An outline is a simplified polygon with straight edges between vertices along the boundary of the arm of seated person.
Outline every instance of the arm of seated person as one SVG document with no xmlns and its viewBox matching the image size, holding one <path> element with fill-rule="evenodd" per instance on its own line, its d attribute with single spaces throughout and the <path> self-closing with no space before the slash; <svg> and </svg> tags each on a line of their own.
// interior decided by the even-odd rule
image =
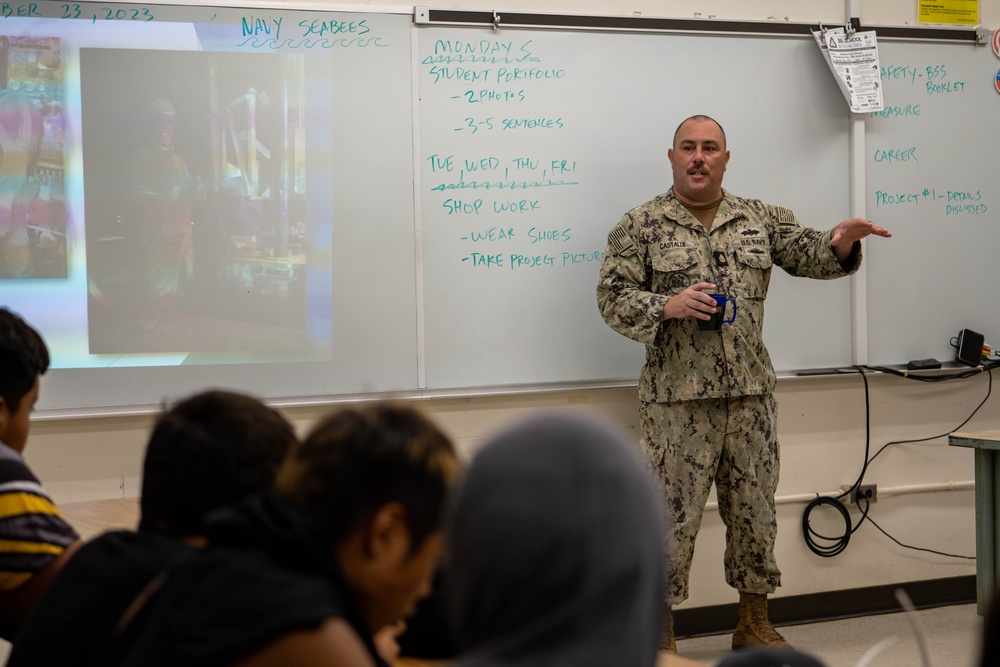
<svg viewBox="0 0 1000 667">
<path fill-rule="evenodd" d="M 37 601 L 42 595 L 49 584 L 75 552 L 83 543 L 78 539 L 67 547 L 46 565 L 36 572 L 26 581 L 16 588 L 0 593 L 0 617 L 14 628 L 20 628 L 29 613 Z"/>
<path fill-rule="evenodd" d="M 350 625 L 341 618 L 329 618 L 314 630 L 290 632 L 264 646 L 253 653 L 234 663 L 232 667 L 376 667 L 364 644 Z"/>
</svg>

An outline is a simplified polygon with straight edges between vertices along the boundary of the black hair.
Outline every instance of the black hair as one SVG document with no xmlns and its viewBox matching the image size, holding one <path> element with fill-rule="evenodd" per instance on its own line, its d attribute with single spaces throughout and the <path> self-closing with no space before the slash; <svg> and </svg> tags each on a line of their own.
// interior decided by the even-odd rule
<svg viewBox="0 0 1000 667">
<path fill-rule="evenodd" d="M 405 508 L 411 553 L 417 551 L 428 536 L 440 528 L 447 490 L 458 469 L 457 457 L 450 441 L 428 417 L 406 405 L 381 402 L 365 406 L 346 408 L 332 414 L 318 424 L 297 448 L 290 454 L 278 475 L 276 492 L 315 522 L 335 546 L 341 544 L 351 533 L 374 515 L 385 503 L 398 502 Z"/>
<path fill-rule="evenodd" d="M 177 537 L 195 535 L 201 532 L 205 516 L 213 510 L 235 504 L 252 494 L 270 489 L 282 460 L 296 441 L 294 430 L 283 416 L 257 399 L 246 395 L 220 390 L 209 390 L 183 400 L 160 416 L 150 436 L 144 459 L 141 499 L 141 528 L 161 531 Z"/>
<path fill-rule="evenodd" d="M 50 363 L 49 351 L 41 335 L 18 315 L 4 307 L 0 307 L 0 397 L 10 412 L 16 412 L 20 406 L 21 400 L 33 387 L 38 377 L 46 372 Z"/>
</svg>

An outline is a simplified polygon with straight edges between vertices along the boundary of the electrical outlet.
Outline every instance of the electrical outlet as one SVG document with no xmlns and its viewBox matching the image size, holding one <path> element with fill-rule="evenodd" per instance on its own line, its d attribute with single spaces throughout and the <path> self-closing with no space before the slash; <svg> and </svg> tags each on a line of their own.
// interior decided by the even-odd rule
<svg viewBox="0 0 1000 667">
<path fill-rule="evenodd" d="M 877 484 L 863 484 L 856 489 L 851 491 L 850 494 L 840 499 L 841 504 L 846 506 L 857 505 L 859 497 L 866 499 L 869 505 L 877 502 Z M 851 487 L 851 485 L 841 485 L 841 491 L 846 493 Z"/>
<path fill-rule="evenodd" d="M 858 504 L 859 499 L 866 499 L 869 504 L 874 504 L 877 500 L 877 484 L 862 484 L 850 494 L 850 500 L 851 504 Z"/>
</svg>

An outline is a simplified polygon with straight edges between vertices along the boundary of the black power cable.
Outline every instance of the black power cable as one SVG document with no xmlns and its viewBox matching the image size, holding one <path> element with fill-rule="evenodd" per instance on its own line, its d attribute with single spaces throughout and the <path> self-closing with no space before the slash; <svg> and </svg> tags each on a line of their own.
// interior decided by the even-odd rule
<svg viewBox="0 0 1000 667">
<path fill-rule="evenodd" d="M 957 379 L 963 379 L 987 372 L 987 373 L 1000 366 L 1000 361 L 992 361 L 987 364 L 953 373 L 936 373 L 932 375 L 918 374 L 882 366 L 855 366 L 855 368 L 863 368 L 871 371 L 880 372 L 918 381 L 933 383 Z"/>
<path fill-rule="evenodd" d="M 870 463 L 890 445 L 922 442 L 947 436 L 968 423 L 989 399 L 992 391 L 992 370 L 1000 366 L 1000 362 L 991 362 L 985 365 L 956 373 L 930 375 L 917 375 L 883 367 L 854 366 L 863 379 L 865 391 L 865 456 L 863 466 L 856 482 L 838 496 L 820 496 L 808 503 L 802 516 L 802 528 L 803 538 L 810 550 L 822 557 L 832 557 L 841 553 L 847 548 L 851 536 L 867 520 L 893 542 L 903 547 L 950 557 L 968 559 L 973 557 L 942 552 L 903 544 L 887 533 L 868 515 L 869 501 L 864 495 L 856 497 L 863 516 L 853 525 L 849 512 L 840 499 L 851 496 L 861 485 Z M 988 378 L 988 389 L 985 397 L 963 422 L 947 433 L 918 439 L 892 441 L 885 444 L 873 455 L 869 457 L 870 445 L 870 398 L 866 370 L 883 372 L 918 381 L 933 382 L 968 378 L 986 371 Z M 844 532 L 834 536 L 822 535 L 810 526 L 811 511 L 821 506 L 830 506 L 838 511 L 844 523 Z M 863 499 L 864 507 L 860 507 Z"/>
<path fill-rule="evenodd" d="M 972 419 L 989 399 L 992 391 L 992 373 L 990 372 L 995 365 L 988 368 L 984 367 L 988 373 L 988 387 L 986 395 L 983 399 L 965 420 L 953 429 L 946 433 L 922 438 L 891 441 L 885 444 L 869 459 L 869 463 L 882 453 L 887 447 L 897 444 L 911 444 L 928 441 L 945 437 L 959 430 Z M 969 377 L 967 374 L 962 377 Z"/>
<path fill-rule="evenodd" d="M 863 380 L 865 392 L 865 451 L 864 464 L 857 480 L 852 486 L 837 496 L 819 496 L 808 503 L 803 513 L 802 522 L 803 538 L 810 550 L 822 557 L 832 557 L 840 554 L 847 548 L 851 535 L 860 527 L 864 517 L 853 528 L 849 512 L 840 500 L 847 497 L 859 487 L 862 482 L 869 463 L 870 435 L 870 412 L 869 387 L 864 368 L 855 365 Z M 844 522 L 844 530 L 840 535 L 828 536 L 816 532 L 810 525 L 810 517 L 813 510 L 821 506 L 831 506 L 838 510 Z"/>
</svg>

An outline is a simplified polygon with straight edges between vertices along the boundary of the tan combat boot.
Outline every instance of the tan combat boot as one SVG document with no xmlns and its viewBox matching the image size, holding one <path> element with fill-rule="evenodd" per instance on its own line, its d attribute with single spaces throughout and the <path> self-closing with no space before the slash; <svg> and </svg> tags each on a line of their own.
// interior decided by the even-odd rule
<svg viewBox="0 0 1000 667">
<path fill-rule="evenodd" d="M 673 619 L 671 605 L 665 605 L 662 620 L 660 640 L 660 650 L 670 652 L 676 654 L 677 652 L 676 641 L 673 626 Z"/>
<path fill-rule="evenodd" d="M 766 646 L 776 648 L 792 649 L 792 646 L 777 631 L 768 618 L 767 597 L 765 594 L 754 594 L 740 592 L 740 598 L 739 621 L 733 636 L 732 643 L 733 650 L 753 646 Z"/>
</svg>

